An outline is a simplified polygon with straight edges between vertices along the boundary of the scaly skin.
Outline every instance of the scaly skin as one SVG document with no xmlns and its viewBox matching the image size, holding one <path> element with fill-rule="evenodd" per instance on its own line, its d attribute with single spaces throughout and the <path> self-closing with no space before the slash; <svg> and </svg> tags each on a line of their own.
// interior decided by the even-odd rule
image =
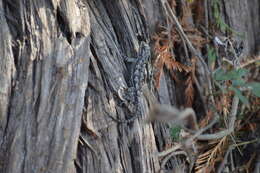
<svg viewBox="0 0 260 173">
<path fill-rule="evenodd" d="M 134 64 L 131 75 L 131 85 L 132 85 L 131 89 L 133 90 L 134 94 L 134 99 L 133 104 L 135 105 L 135 109 L 134 113 L 135 115 L 129 119 L 125 120 L 119 120 L 112 117 L 111 118 L 116 121 L 120 123 L 129 123 L 134 121 L 138 116 L 139 115 L 141 115 L 140 99 L 142 91 L 142 88 L 145 81 L 146 71 L 146 66 L 148 63 L 151 56 L 150 48 L 148 44 L 142 41 L 138 52 L 138 56 Z"/>
</svg>

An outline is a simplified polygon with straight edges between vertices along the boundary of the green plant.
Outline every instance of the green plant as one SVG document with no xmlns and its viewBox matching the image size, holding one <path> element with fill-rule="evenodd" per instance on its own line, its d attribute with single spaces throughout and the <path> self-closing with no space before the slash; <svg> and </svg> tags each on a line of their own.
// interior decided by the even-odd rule
<svg viewBox="0 0 260 173">
<path fill-rule="evenodd" d="M 215 47 L 208 46 L 207 49 L 208 58 L 208 62 L 209 66 L 213 68 L 215 62 L 217 58 L 216 52 L 214 48 Z"/>
<path fill-rule="evenodd" d="M 222 19 L 220 15 L 220 1 L 218 0 L 213 0 L 212 2 L 212 6 L 213 16 L 215 20 L 217 26 L 222 32 L 226 32 L 225 31 L 230 29 L 230 28 Z"/>
<path fill-rule="evenodd" d="M 225 23 L 221 16 L 220 11 L 221 5 L 220 0 L 212 0 L 212 5 L 213 17 L 214 17 L 217 28 L 218 28 L 224 33 L 228 31 L 229 32 L 236 34 L 241 37 L 244 38 L 245 36 L 244 34 L 237 32 L 231 28 L 228 24 Z"/>
<path fill-rule="evenodd" d="M 228 71 L 222 68 L 220 68 L 214 72 L 213 77 L 214 81 L 216 84 L 223 92 L 232 91 L 234 92 L 236 96 L 238 96 L 241 101 L 245 104 L 247 104 L 249 103 L 247 98 L 242 94 L 242 90 L 246 89 L 251 91 L 251 93 L 258 97 L 260 97 L 260 83 L 256 82 L 247 83 L 244 78 L 248 73 L 249 72 L 247 69 L 241 68 L 237 69 L 233 69 Z M 232 83 L 228 86 L 222 86 L 221 83 L 227 83 L 225 82 L 229 81 Z"/>
<path fill-rule="evenodd" d="M 180 139 L 180 132 L 182 128 L 180 127 L 182 126 L 175 126 L 176 127 L 172 127 L 170 130 L 171 133 L 170 134 L 173 140 L 175 141 L 179 141 Z"/>
</svg>

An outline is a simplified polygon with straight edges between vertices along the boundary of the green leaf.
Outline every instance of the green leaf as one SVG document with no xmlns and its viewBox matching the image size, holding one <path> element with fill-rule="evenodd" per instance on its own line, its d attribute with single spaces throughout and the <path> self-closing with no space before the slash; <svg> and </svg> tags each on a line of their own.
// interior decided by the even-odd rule
<svg viewBox="0 0 260 173">
<path fill-rule="evenodd" d="M 208 52 L 207 50 L 208 53 L 208 57 L 210 67 L 214 62 L 215 62 L 217 57 L 216 56 L 215 49 L 211 47 L 208 47 Z"/>
<path fill-rule="evenodd" d="M 213 82 L 220 88 L 222 93 L 226 93 L 227 92 L 226 88 L 222 86 L 219 82 L 215 81 Z"/>
<path fill-rule="evenodd" d="M 225 71 L 221 68 L 217 70 L 216 70 L 213 76 L 214 79 L 218 81 L 225 80 L 226 80 L 224 76 L 225 75 Z"/>
<path fill-rule="evenodd" d="M 249 71 L 249 70 L 241 68 L 239 69 L 238 70 L 237 68 L 236 73 L 238 73 L 238 75 L 240 78 L 247 75 Z"/>
<path fill-rule="evenodd" d="M 245 84 L 245 80 L 241 79 L 235 79 L 237 80 L 232 80 L 232 85 L 235 86 L 244 86 Z"/>
<path fill-rule="evenodd" d="M 231 86 L 230 89 L 231 90 L 235 92 L 235 94 L 242 102 L 243 103 L 247 105 L 249 104 L 249 103 L 248 99 L 244 96 L 243 96 L 241 91 L 240 90 L 236 88 Z"/>
<path fill-rule="evenodd" d="M 245 86 L 252 88 L 252 92 L 255 96 L 260 97 L 260 83 L 258 82 L 252 82 L 250 83 L 249 83 Z"/>
<path fill-rule="evenodd" d="M 220 69 L 216 71 L 214 75 L 214 79 L 217 80 L 223 81 L 226 80 L 242 80 L 242 77 L 246 75 L 248 72 L 248 70 L 246 69 L 235 69 L 228 72 L 226 72 L 222 69 Z"/>
<path fill-rule="evenodd" d="M 175 126 L 177 127 L 172 127 L 171 130 L 171 137 L 172 137 L 174 141 L 179 141 L 180 137 L 180 135 L 181 127 L 179 126 Z"/>
<path fill-rule="evenodd" d="M 226 76 L 227 80 L 238 79 L 240 79 L 248 73 L 248 70 L 246 69 L 235 69 L 230 71 L 226 74 Z"/>
<path fill-rule="evenodd" d="M 219 27 L 222 32 L 225 32 L 227 28 L 227 26 L 222 19 L 219 18 Z"/>
</svg>

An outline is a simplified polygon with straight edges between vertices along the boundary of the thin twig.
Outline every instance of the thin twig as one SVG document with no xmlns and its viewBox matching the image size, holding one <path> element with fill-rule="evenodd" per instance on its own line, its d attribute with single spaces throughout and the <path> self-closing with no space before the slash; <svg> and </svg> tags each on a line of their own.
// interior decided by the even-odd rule
<svg viewBox="0 0 260 173">
<path fill-rule="evenodd" d="M 255 162 L 255 166 L 254 173 L 260 173 L 260 155 L 258 155 Z"/>
<path fill-rule="evenodd" d="M 166 11 L 167 9 L 168 11 L 170 15 L 170 16 L 175 23 L 177 28 L 176 28 L 178 33 L 183 37 L 191 51 L 195 56 L 199 58 L 206 70 L 208 74 L 210 73 L 207 66 L 205 62 L 201 56 L 193 46 L 191 42 L 189 40 L 187 36 L 184 32 L 181 25 L 178 20 L 177 18 L 172 11 L 172 9 L 171 9 L 169 4 L 166 0 L 163 4 L 163 5 Z M 164 0 L 160 0 L 162 1 Z"/>
<path fill-rule="evenodd" d="M 227 129 L 213 134 L 204 134 L 197 137 L 198 140 L 213 140 L 220 139 L 228 135 L 233 132 L 231 129 Z"/>
<path fill-rule="evenodd" d="M 233 156 L 233 152 L 230 152 L 230 160 L 231 168 L 231 172 L 234 172 L 235 168 L 234 157 Z"/>
<path fill-rule="evenodd" d="M 185 41 L 182 35 L 180 35 L 180 37 L 182 41 L 184 49 L 185 55 L 186 58 L 190 58 L 189 57 L 187 46 Z"/>
<path fill-rule="evenodd" d="M 202 133 L 210 128 L 216 123 L 218 119 L 217 116 L 216 117 L 209 125 L 204 128 L 197 131 L 196 134 L 189 138 L 184 142 L 185 147 L 189 147 L 194 139 Z M 174 146 L 167 150 L 160 152 L 155 155 L 158 157 L 163 157 L 171 153 L 173 153 L 177 150 L 182 148 L 182 145 L 180 144 L 178 144 Z"/>
<path fill-rule="evenodd" d="M 227 159 L 230 153 L 235 147 L 233 146 L 229 146 L 229 147 L 226 153 L 225 154 L 224 158 L 221 163 L 218 169 L 218 173 L 222 173 L 222 172 L 224 168 L 226 163 L 227 163 Z"/>
<path fill-rule="evenodd" d="M 173 157 L 173 156 L 180 155 L 185 155 L 187 158 L 187 153 L 184 151 L 175 151 L 177 152 L 173 152 L 171 153 L 162 160 L 161 167 L 164 168 L 169 159 Z"/>
<path fill-rule="evenodd" d="M 200 140 L 211 140 L 223 138 L 225 136 L 229 135 L 234 131 L 234 127 L 236 119 L 237 112 L 239 101 L 238 95 L 237 97 L 236 95 L 233 97 L 231 111 L 229 118 L 228 127 L 228 129 L 222 131 L 217 133 L 211 134 L 204 134 L 197 137 Z"/>
<path fill-rule="evenodd" d="M 192 76 L 195 83 L 195 85 L 197 88 L 199 96 L 202 101 L 202 104 L 203 108 L 205 111 L 206 113 L 208 110 L 207 105 L 205 100 L 203 96 L 203 90 L 200 84 L 199 83 L 199 82 L 195 74 L 195 72 L 192 72 Z"/>
<path fill-rule="evenodd" d="M 215 104 L 214 97 L 212 95 L 212 86 L 210 76 L 210 72 L 207 65 L 200 54 L 198 52 L 193 46 L 192 44 L 189 40 L 187 36 L 184 32 L 181 25 L 178 20 L 176 16 L 174 14 L 169 4 L 166 0 L 161 0 L 162 5 L 164 9 L 165 10 L 169 12 L 169 15 L 174 22 L 175 22 L 177 31 L 181 37 L 185 40 L 189 48 L 193 55 L 195 55 L 197 57 L 204 67 L 204 68 L 206 71 L 206 75 L 209 91 L 210 94 L 210 98 L 213 104 Z"/>
<path fill-rule="evenodd" d="M 260 61 L 260 56 L 254 59 L 250 60 L 247 62 L 243 64 L 240 64 L 242 65 L 238 68 L 243 68 L 249 65 L 257 62 L 258 61 Z"/>
<path fill-rule="evenodd" d="M 193 136 L 188 139 L 187 140 L 185 143 L 185 145 L 189 145 L 195 138 L 199 138 L 200 135 L 204 132 L 211 128 L 212 126 L 218 122 L 219 118 L 219 117 L 217 114 L 214 119 L 212 119 L 214 120 L 209 123 L 211 124 L 209 124 L 205 127 L 197 131 Z"/>
<path fill-rule="evenodd" d="M 208 8 L 207 9 L 208 5 L 208 0 L 204 0 L 204 4 L 205 14 L 205 21 L 206 31 L 208 35 L 209 24 L 208 20 L 209 22 Z M 208 37 L 206 37 L 207 39 L 208 42 Z"/>
<path fill-rule="evenodd" d="M 93 152 L 98 159 L 99 157 L 96 151 L 93 147 L 82 135 L 83 134 L 80 134 L 79 138 L 79 142 L 80 141 L 84 144 L 92 151 L 93 151 Z"/>
<path fill-rule="evenodd" d="M 155 156 L 159 157 L 163 157 L 179 149 L 181 149 L 182 145 L 181 147 L 181 144 L 177 144 L 175 145 L 169 149 L 166 150 L 155 154 Z"/>
</svg>

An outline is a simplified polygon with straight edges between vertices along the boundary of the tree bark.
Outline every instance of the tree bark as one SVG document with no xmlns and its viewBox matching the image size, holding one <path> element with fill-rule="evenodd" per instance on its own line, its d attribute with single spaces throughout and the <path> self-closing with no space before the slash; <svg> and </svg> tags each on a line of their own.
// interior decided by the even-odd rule
<svg viewBox="0 0 260 173">
<path fill-rule="evenodd" d="M 232 0 L 228 1 L 222 0 L 224 1 L 220 1 L 220 10 L 223 21 L 235 31 L 242 37 L 245 43 L 245 48 L 244 52 L 245 56 L 251 55 L 254 54 L 259 53 L 260 49 L 259 45 L 260 43 L 260 32 L 259 28 L 260 24 L 260 3 L 258 0 L 254 0 L 250 1 L 249 0 L 243 1 L 239 0 L 239 1 Z M 210 19 L 213 23 L 215 18 L 211 17 L 214 15 L 212 10 L 211 9 L 212 1 L 207 1 L 209 2 L 208 7 L 211 18 Z"/>
<path fill-rule="evenodd" d="M 113 121 L 108 115 L 122 119 L 128 119 L 129 112 L 126 108 L 121 106 L 120 92 L 129 86 L 129 68 L 124 61 L 124 56 L 135 57 L 138 49 L 138 39 L 150 40 L 159 24 L 164 25 L 165 15 L 159 0 L 128 1 L 100 0 L 79 1 L 73 0 L 31 0 L 27 1 L 15 0 L 0 0 L 0 134 L 0 172 L 6 173 L 55 172 L 105 173 L 110 172 L 160 172 L 160 161 L 154 156 L 155 153 L 164 149 L 170 142 L 169 126 L 157 124 L 143 124 L 141 120 L 145 119 L 148 115 L 148 105 L 143 97 L 141 104 L 143 115 L 131 124 L 119 124 Z M 246 54 L 249 55 L 256 52 L 258 48 L 260 31 L 260 4 L 258 0 L 232 0 L 228 1 L 221 1 L 223 15 L 230 26 L 246 34 Z M 167 72 L 161 77 L 161 84 L 157 94 L 161 103 L 170 104 L 177 104 L 175 86 Z M 210 2 L 207 7 L 211 13 Z"/>
</svg>

